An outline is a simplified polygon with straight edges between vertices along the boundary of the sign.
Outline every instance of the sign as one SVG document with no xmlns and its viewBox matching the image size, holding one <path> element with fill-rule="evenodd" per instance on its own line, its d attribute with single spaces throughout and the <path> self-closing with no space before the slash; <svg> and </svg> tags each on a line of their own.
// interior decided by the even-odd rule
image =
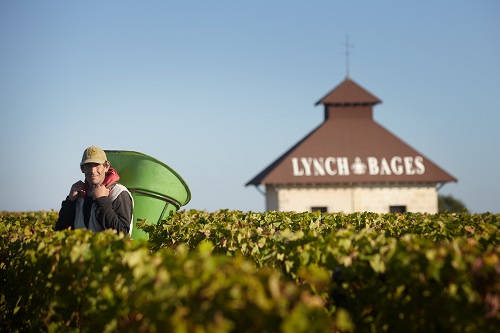
<svg viewBox="0 0 500 333">
<path fill-rule="evenodd" d="M 361 175 L 371 175 L 375 176 L 384 175 L 405 175 L 409 176 L 414 175 L 423 175 L 425 172 L 424 160 L 422 156 L 394 156 L 390 158 L 378 158 L 369 156 L 364 159 L 356 156 L 352 162 L 348 157 L 329 157 L 295 157 L 291 159 L 292 164 L 293 176 L 338 176 Z"/>
</svg>

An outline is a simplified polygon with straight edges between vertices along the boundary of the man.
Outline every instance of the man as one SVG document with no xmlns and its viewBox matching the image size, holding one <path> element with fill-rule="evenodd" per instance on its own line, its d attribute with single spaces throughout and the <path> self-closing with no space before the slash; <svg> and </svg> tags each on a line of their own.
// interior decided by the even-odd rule
<svg viewBox="0 0 500 333">
<path fill-rule="evenodd" d="M 124 185 L 116 183 L 119 179 L 119 175 L 110 165 L 105 153 L 101 148 L 94 146 L 90 146 L 84 151 L 80 165 L 81 170 L 85 175 L 85 182 L 79 181 L 72 185 L 68 196 L 63 202 L 54 230 L 73 229 L 82 229 L 84 228 L 98 232 L 108 229 L 113 229 L 120 233 L 130 234 L 132 227 L 133 200 L 131 195 Z"/>
</svg>

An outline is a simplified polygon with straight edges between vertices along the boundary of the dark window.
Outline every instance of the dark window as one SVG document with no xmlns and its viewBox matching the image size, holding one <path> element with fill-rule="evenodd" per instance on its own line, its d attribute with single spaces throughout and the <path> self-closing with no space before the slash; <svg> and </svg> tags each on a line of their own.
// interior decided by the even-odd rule
<svg viewBox="0 0 500 333">
<path fill-rule="evenodd" d="M 406 211 L 406 206 L 390 206 L 390 213 L 405 213 Z"/>
<path fill-rule="evenodd" d="M 326 213 L 327 211 L 327 207 L 311 207 L 311 211 L 313 212 L 320 211 L 322 213 Z"/>
</svg>

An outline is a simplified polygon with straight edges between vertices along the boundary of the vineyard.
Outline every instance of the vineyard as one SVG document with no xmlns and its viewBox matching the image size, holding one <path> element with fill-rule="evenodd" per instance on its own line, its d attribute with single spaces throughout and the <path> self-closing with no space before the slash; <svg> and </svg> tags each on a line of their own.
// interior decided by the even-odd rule
<svg viewBox="0 0 500 333">
<path fill-rule="evenodd" d="M 15 213 L 0 213 L 0 331 L 125 331 L 224 332 L 239 331 L 262 332 L 335 332 L 453 331 L 494 332 L 500 325 L 500 216 L 492 214 L 384 214 L 364 213 L 348 214 L 292 213 L 273 212 L 259 213 L 222 210 L 212 213 L 192 210 L 175 213 L 155 226 L 142 224 L 141 228 L 149 233 L 150 241 L 138 242 L 112 232 L 94 233 L 82 230 L 56 232 L 51 229 L 57 218 L 57 212 Z"/>
</svg>

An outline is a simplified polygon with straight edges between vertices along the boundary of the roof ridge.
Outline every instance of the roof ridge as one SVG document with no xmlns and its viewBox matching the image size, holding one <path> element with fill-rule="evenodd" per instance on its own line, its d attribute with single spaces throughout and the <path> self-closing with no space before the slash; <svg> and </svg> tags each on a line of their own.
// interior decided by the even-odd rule
<svg viewBox="0 0 500 333">
<path fill-rule="evenodd" d="M 357 83 L 349 77 L 346 77 L 345 79 L 331 90 L 319 100 L 314 105 L 325 104 L 333 104 L 333 105 L 337 104 L 341 105 L 352 104 L 365 104 L 374 105 L 382 102 L 381 100 L 359 84 Z"/>
</svg>

